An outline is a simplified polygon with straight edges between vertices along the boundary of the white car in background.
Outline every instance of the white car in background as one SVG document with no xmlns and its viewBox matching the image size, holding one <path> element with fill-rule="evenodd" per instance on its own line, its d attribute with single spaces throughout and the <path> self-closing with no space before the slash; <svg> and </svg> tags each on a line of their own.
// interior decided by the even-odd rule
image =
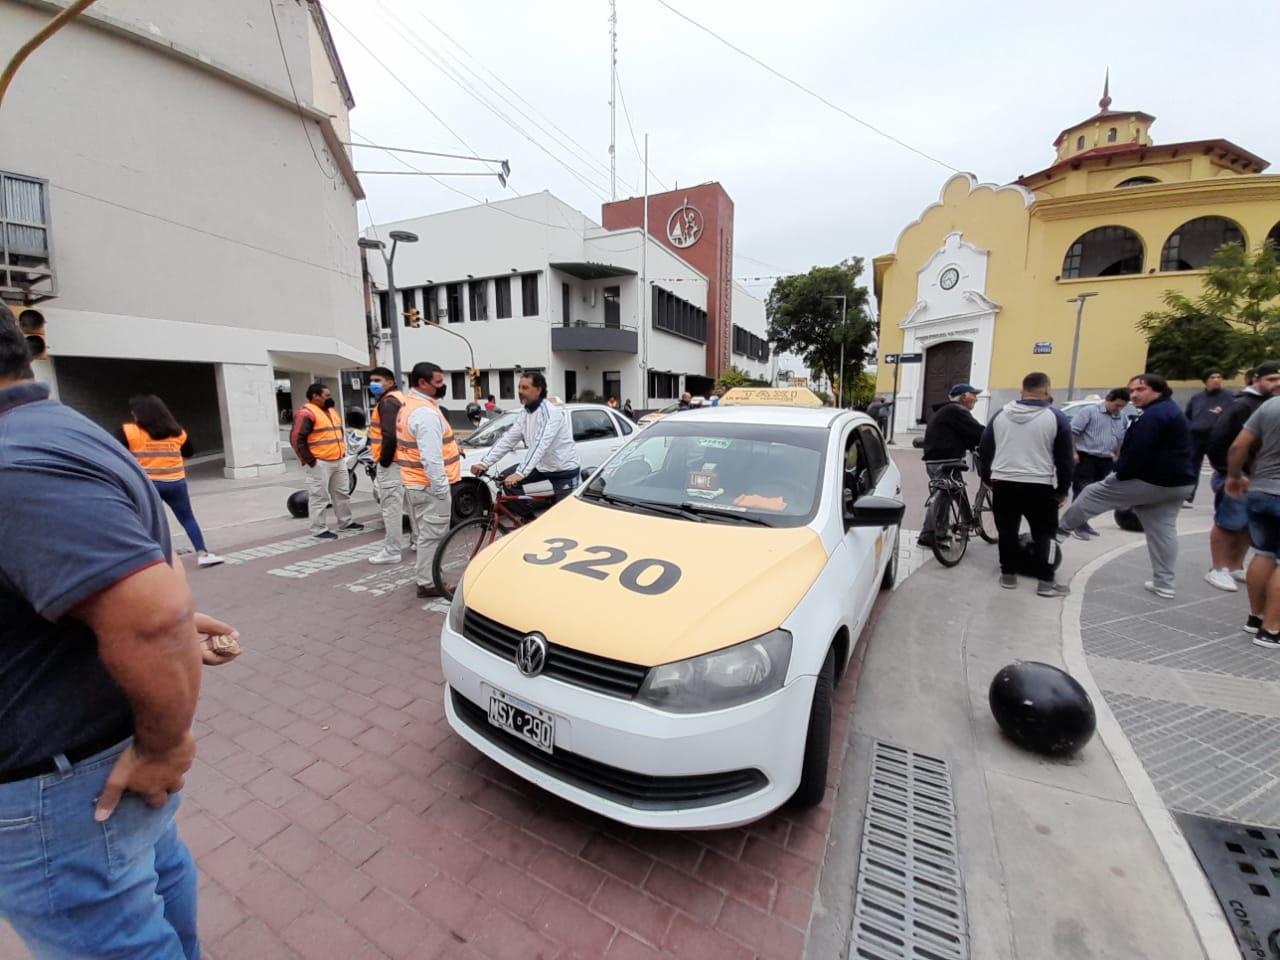
<svg viewBox="0 0 1280 960">
<path fill-rule="evenodd" d="M 571 419 L 574 439 L 584 471 L 593 471 L 614 453 L 638 428 L 619 411 L 602 404 L 571 403 L 562 406 Z M 504 432 L 519 420 L 520 410 L 503 413 L 486 422 L 459 443 L 463 455 L 462 480 L 453 490 L 453 523 L 479 515 L 491 505 L 488 487 L 470 474 L 470 467 L 478 463 Z M 490 473 L 495 475 L 519 463 L 526 451 L 522 440 L 517 448 L 491 466 Z M 536 496 L 552 493 L 550 482 L 526 484 L 525 491 Z"/>
</svg>

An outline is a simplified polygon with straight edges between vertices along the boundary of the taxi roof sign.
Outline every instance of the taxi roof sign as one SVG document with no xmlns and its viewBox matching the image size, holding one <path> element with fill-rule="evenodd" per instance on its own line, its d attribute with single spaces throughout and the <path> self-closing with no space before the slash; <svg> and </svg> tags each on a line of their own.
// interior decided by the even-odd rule
<svg viewBox="0 0 1280 960">
<path fill-rule="evenodd" d="M 772 388 L 738 387 L 728 390 L 720 401 L 720 405 L 757 405 L 818 408 L 823 406 L 822 400 L 807 388 Z"/>
</svg>

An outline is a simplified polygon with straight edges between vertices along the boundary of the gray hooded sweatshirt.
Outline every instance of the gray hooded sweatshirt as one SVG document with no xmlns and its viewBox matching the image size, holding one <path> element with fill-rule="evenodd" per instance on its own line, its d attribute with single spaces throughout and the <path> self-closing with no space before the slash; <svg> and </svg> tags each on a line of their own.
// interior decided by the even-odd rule
<svg viewBox="0 0 1280 960">
<path fill-rule="evenodd" d="M 1016 400 L 1007 404 L 988 422 L 980 448 L 983 480 L 1041 484 L 1054 487 L 1060 496 L 1065 494 L 1070 484 L 1073 467 L 1073 451 L 1069 421 L 1061 411 L 1054 409 L 1048 401 L 1032 400 Z"/>
</svg>

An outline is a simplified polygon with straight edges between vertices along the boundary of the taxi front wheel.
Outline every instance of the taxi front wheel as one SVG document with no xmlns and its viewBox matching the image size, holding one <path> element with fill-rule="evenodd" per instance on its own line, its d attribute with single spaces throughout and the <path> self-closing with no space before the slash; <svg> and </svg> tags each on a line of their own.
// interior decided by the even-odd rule
<svg viewBox="0 0 1280 960">
<path fill-rule="evenodd" d="M 831 703 L 835 672 L 835 647 L 829 650 L 817 680 L 811 707 L 800 781 L 791 801 L 796 805 L 803 807 L 817 806 L 823 799 L 826 793 L 832 708 Z"/>
</svg>

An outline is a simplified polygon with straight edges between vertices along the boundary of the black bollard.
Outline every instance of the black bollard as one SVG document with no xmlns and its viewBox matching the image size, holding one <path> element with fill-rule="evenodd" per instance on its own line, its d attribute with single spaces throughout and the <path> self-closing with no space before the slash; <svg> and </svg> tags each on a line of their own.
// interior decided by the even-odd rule
<svg viewBox="0 0 1280 960">
<path fill-rule="evenodd" d="M 1030 750 L 1053 756 L 1065 756 L 1078 752 L 1089 740 L 1096 730 L 1096 714 L 1088 694 L 1076 680 L 1059 668 L 1041 662 L 1019 662 L 1002 668 L 994 677 L 989 690 L 990 709 L 1003 732 L 1016 743 Z"/>
</svg>

